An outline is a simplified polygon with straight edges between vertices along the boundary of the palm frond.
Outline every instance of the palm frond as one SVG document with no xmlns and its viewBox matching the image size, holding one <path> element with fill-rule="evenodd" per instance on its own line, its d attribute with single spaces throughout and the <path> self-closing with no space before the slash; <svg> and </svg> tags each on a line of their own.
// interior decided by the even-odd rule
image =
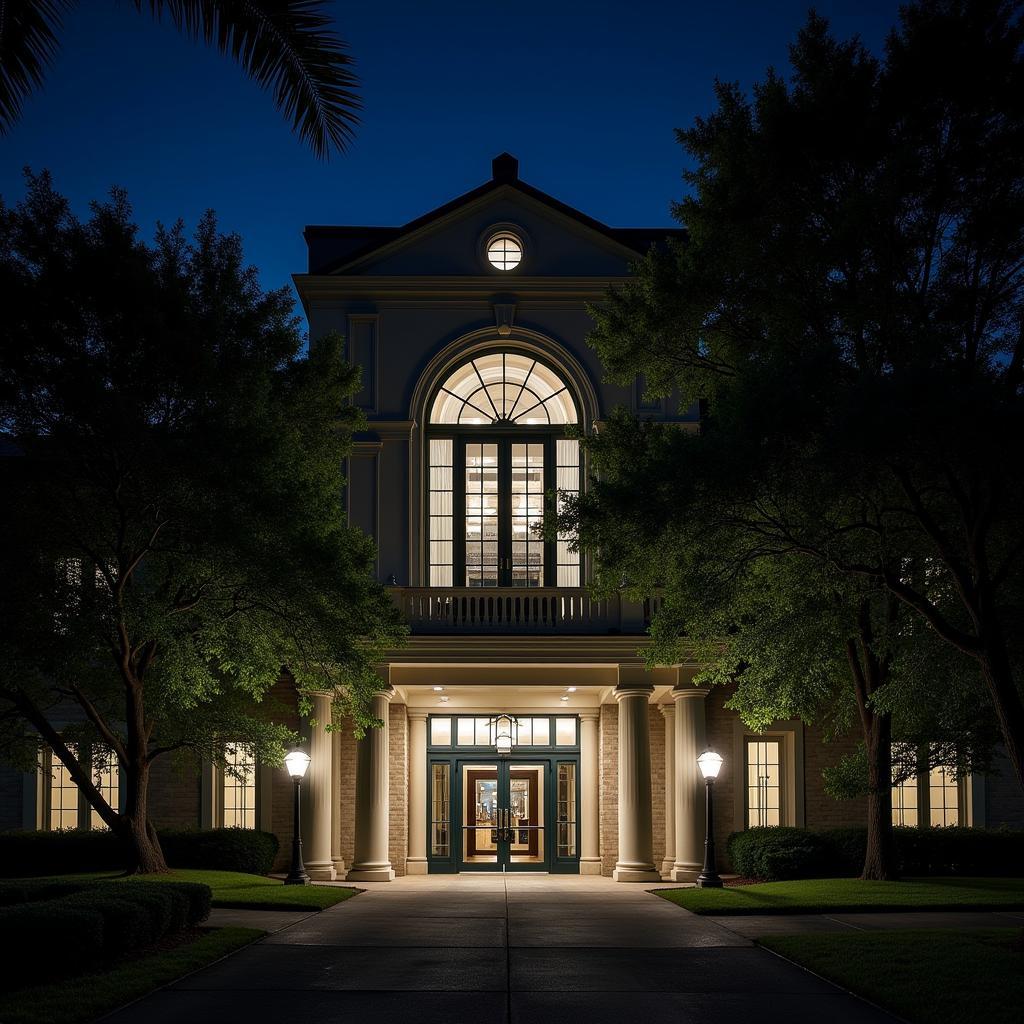
<svg viewBox="0 0 1024 1024">
<path fill-rule="evenodd" d="M 58 49 L 57 33 L 62 26 L 63 14 L 74 6 L 74 0 L 0 0 L 0 134 L 7 134 L 20 116 L 23 101 L 42 84 L 46 68 L 52 61 Z"/>
<path fill-rule="evenodd" d="M 166 14 L 180 32 L 213 45 L 239 62 L 249 76 L 274 95 L 275 102 L 303 141 L 309 144 L 317 156 L 325 159 L 333 149 L 344 153 L 353 138 L 361 105 L 357 92 L 357 81 L 346 45 L 332 29 L 324 0 L 131 0 L 140 11 L 146 4 L 157 19 Z"/>
</svg>

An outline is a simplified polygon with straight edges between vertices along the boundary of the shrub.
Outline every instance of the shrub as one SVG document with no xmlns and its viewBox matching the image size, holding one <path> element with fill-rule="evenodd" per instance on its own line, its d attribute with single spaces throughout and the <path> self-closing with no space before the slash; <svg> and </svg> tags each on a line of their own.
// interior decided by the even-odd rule
<svg viewBox="0 0 1024 1024">
<path fill-rule="evenodd" d="M 817 831 L 785 827 L 751 829 L 731 834 L 728 841 L 728 852 L 734 870 L 741 875 L 765 881 L 817 877 L 849 877 L 859 875 L 863 867 L 867 840 L 866 828 L 847 828 Z M 1024 873 L 1024 832 L 952 827 L 923 829 L 900 827 L 894 829 L 897 870 L 905 876 L 1020 876 Z"/>
<path fill-rule="evenodd" d="M 222 828 L 209 830 L 197 830 L 161 831 L 160 840 L 169 865 L 178 868 L 198 868 L 236 871 L 255 874 L 267 874 L 271 869 L 279 847 L 278 839 L 273 833 L 237 828 Z"/>
<path fill-rule="evenodd" d="M 94 908 L 69 906 L 64 899 L 9 907 L 0 909 L 0 934 L 5 935 L 4 969 L 1 973 L 3 989 L 12 988 L 92 969 L 102 960 L 104 949 L 104 916 Z"/>
<path fill-rule="evenodd" d="M 0 876 L 9 878 L 123 870 L 130 859 L 130 855 L 118 837 L 107 831 L 14 831 L 0 833 Z M 271 833 L 233 828 L 206 830 L 163 830 L 158 835 L 168 863 L 173 868 L 193 868 L 267 874 L 271 869 L 279 844 L 276 836 Z"/>
<path fill-rule="evenodd" d="M 766 880 L 780 880 L 821 876 L 827 872 L 831 850 L 828 844 L 819 834 L 803 829 L 783 827 L 759 827 L 731 834 L 727 845 L 729 857 L 735 871 L 745 877 Z"/>
<path fill-rule="evenodd" d="M 70 882 L 47 880 L 19 879 L 10 881 L 0 881 L 0 907 L 54 899 L 81 891 L 88 883 L 82 881 Z"/>
<path fill-rule="evenodd" d="M 99 886 L 93 885 L 90 889 L 70 895 L 59 901 L 59 906 L 79 910 L 83 909 L 97 913 L 103 918 L 103 952 L 105 956 L 116 955 L 150 945 L 162 936 L 156 932 L 157 925 L 148 907 L 138 901 L 119 894 L 101 891 Z"/>
</svg>

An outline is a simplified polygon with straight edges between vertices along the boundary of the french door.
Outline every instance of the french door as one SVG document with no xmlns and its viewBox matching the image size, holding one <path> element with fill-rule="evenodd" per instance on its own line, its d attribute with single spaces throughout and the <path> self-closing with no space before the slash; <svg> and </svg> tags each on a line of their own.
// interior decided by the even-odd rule
<svg viewBox="0 0 1024 1024">
<path fill-rule="evenodd" d="M 457 440 L 457 494 L 461 511 L 456 528 L 456 565 L 464 565 L 464 587 L 543 587 L 550 577 L 551 545 L 542 539 L 537 530 L 543 524 L 545 491 L 554 485 L 550 454 L 551 440 L 547 438 L 475 437 Z"/>
<path fill-rule="evenodd" d="M 458 763 L 462 808 L 460 870 L 546 870 L 549 861 L 547 820 L 548 812 L 548 764 L 508 762 L 485 764 L 474 761 L 463 761 Z"/>
</svg>

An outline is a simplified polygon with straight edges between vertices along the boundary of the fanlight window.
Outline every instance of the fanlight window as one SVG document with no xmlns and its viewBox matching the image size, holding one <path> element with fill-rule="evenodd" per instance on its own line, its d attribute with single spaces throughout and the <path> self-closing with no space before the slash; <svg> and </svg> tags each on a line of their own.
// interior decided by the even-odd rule
<svg viewBox="0 0 1024 1024">
<path fill-rule="evenodd" d="M 494 353 L 473 358 L 457 369 L 445 380 L 432 406 L 429 420 L 433 424 L 487 425 L 495 424 L 537 426 L 573 424 L 578 421 L 576 406 L 565 383 L 553 370 L 529 356 L 513 353 Z"/>
</svg>

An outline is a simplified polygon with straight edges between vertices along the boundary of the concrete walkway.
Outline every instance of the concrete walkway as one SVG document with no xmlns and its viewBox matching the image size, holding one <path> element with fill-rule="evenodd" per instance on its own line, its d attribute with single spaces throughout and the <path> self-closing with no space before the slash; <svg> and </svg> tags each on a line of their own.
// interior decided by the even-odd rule
<svg viewBox="0 0 1024 1024">
<path fill-rule="evenodd" d="M 642 886 L 617 884 L 602 878 L 489 874 L 403 878 L 389 884 L 366 884 L 367 892 L 326 911 L 291 922 L 259 942 L 107 1018 L 114 1024 L 154 1024 L 292 1020 L 323 1024 L 361 1020 L 389 1024 L 643 1024 L 715 1024 L 750 1019 L 762 1024 L 829 1020 L 829 1024 L 892 1024 L 893 1018 L 759 948 L 736 931 L 690 913 L 646 892 Z"/>
</svg>

